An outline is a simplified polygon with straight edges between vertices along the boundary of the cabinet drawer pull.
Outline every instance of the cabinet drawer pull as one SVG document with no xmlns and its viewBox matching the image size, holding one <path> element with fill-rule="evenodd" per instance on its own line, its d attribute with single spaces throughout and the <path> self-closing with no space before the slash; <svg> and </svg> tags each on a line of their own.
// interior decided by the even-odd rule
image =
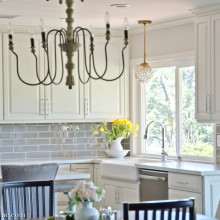
<svg viewBox="0 0 220 220">
<path fill-rule="evenodd" d="M 164 177 L 151 176 L 147 175 L 139 175 L 139 176 L 141 179 L 150 180 L 162 181 L 166 181 L 168 179 Z"/>
<path fill-rule="evenodd" d="M 190 183 L 186 182 L 176 182 L 179 184 L 184 185 L 188 185 Z"/>
</svg>

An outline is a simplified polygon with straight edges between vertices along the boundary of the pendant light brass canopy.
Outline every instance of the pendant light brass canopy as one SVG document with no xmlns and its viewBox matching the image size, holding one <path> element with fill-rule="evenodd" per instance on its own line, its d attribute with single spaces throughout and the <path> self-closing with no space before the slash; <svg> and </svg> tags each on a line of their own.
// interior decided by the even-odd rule
<svg viewBox="0 0 220 220">
<path fill-rule="evenodd" d="M 138 24 L 144 24 L 144 63 L 141 63 L 139 67 L 136 69 L 135 74 L 136 79 L 142 83 L 148 83 L 153 77 L 153 71 L 149 64 L 146 61 L 146 24 L 150 24 L 152 22 L 149 20 L 142 20 L 138 21 Z"/>
</svg>

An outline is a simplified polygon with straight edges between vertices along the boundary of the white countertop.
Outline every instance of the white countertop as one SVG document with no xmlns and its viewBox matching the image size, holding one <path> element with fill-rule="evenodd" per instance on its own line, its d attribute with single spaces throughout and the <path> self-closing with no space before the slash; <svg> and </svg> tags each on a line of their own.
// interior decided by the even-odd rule
<svg viewBox="0 0 220 220">
<path fill-rule="evenodd" d="M 30 159 L 14 160 L 0 161 L 0 166 L 3 165 L 7 164 L 8 165 L 25 165 L 34 164 L 51 163 L 66 164 L 83 163 L 100 163 L 105 158 L 87 158 L 79 159 L 61 158 L 47 158 L 43 159 Z"/>
<path fill-rule="evenodd" d="M 37 164 L 48 163 L 68 164 L 83 163 L 102 163 L 117 164 L 123 166 L 135 166 L 138 168 L 143 168 L 147 169 L 174 172 L 191 174 L 198 175 L 213 175 L 220 174 L 220 164 L 216 165 L 217 164 L 210 164 L 190 162 L 180 162 L 174 161 L 162 162 L 156 159 L 150 159 L 135 157 L 127 157 L 122 159 L 110 158 L 105 158 L 101 157 L 99 158 L 92 158 L 72 159 L 68 158 L 40 159 L 32 159 L 18 160 L 4 161 L 0 161 L 0 165 L 8 164 L 19 165 Z M 143 161 L 146 160 L 146 162 Z"/>
<path fill-rule="evenodd" d="M 138 168 L 142 168 L 154 170 L 168 171 L 171 172 L 184 173 L 198 175 L 203 175 L 201 176 L 209 175 L 213 175 L 220 174 L 220 165 L 212 164 L 197 163 L 189 162 L 181 162 L 174 161 L 170 162 L 166 162 L 150 163 L 137 163 L 134 165 Z"/>
</svg>

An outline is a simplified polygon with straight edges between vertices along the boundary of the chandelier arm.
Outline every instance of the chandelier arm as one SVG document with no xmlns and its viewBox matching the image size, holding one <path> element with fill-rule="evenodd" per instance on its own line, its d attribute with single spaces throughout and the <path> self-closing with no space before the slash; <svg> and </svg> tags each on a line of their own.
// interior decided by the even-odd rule
<svg viewBox="0 0 220 220">
<path fill-rule="evenodd" d="M 57 61 L 56 56 L 57 58 L 56 46 L 56 42 L 57 34 L 60 33 L 61 35 L 61 31 L 59 30 L 54 29 L 50 31 L 49 31 L 47 35 L 47 49 L 45 49 L 45 52 L 47 57 L 48 69 L 47 74 L 45 78 L 45 79 L 49 77 L 51 81 L 48 83 L 41 83 L 45 86 L 47 86 L 52 84 L 59 85 L 62 80 L 57 83 L 54 82 L 56 78 L 57 74 Z M 55 31 L 56 33 L 55 32 L 54 42 L 54 46 L 55 62 L 55 73 L 53 77 L 52 79 L 52 77 L 50 69 L 50 65 L 49 50 L 48 44 L 49 34 Z M 63 58 L 61 54 L 62 66 L 62 72 L 61 79 L 63 79 Z M 62 54 L 62 49 L 60 49 L 61 51 Z"/>
<path fill-rule="evenodd" d="M 64 73 L 63 57 L 62 50 L 60 46 L 60 55 L 61 59 L 62 71 L 60 80 L 57 82 L 55 82 L 55 80 L 56 76 L 55 77 L 53 81 L 54 86 L 55 85 L 59 85 L 63 79 Z M 57 74 L 57 56 L 56 43 L 56 39 L 58 31 L 55 36 L 54 43 L 54 47 L 55 49 L 54 48 L 55 55 L 55 59 L 54 57 L 55 61 L 55 75 L 58 75 Z M 60 30 L 59 33 L 60 45 L 61 45 L 63 37 L 62 39 L 61 35 L 62 37 L 62 33 Z"/>
<path fill-rule="evenodd" d="M 45 86 L 51 85 L 53 82 L 53 80 L 51 76 L 50 67 L 49 51 L 48 43 L 49 35 L 49 34 L 54 30 L 50 30 L 52 31 L 48 32 L 47 37 L 47 41 L 46 39 L 47 45 L 46 49 L 45 47 L 44 50 L 46 55 L 47 63 L 47 73 L 44 79 L 42 84 Z M 44 83 L 44 82 L 48 77 L 49 75 L 50 81 L 49 83 Z"/>
<path fill-rule="evenodd" d="M 122 50 L 122 61 L 123 65 L 122 66 L 122 70 L 118 77 L 111 79 L 100 78 L 102 79 L 102 80 L 110 82 L 110 81 L 114 81 L 118 79 L 123 75 L 125 67 L 124 56 L 124 50 L 126 49 L 127 45 L 125 45 L 125 46 Z"/>
<path fill-rule="evenodd" d="M 78 29 L 81 29 L 81 27 L 76 27 L 73 32 L 73 40 L 74 42 L 77 41 L 78 31 Z"/>
<path fill-rule="evenodd" d="M 107 48 L 107 46 L 109 42 L 109 41 L 108 39 L 105 45 L 105 61 L 106 61 L 104 73 L 100 76 L 97 71 L 96 69 L 94 55 L 93 51 L 92 53 L 92 58 L 93 64 L 93 68 L 95 72 L 98 77 L 99 78 L 95 78 L 91 76 L 91 78 L 95 80 L 102 79 L 106 73 L 107 72 L 108 64 Z"/>
<path fill-rule="evenodd" d="M 38 78 L 39 82 L 37 83 L 29 83 L 23 80 L 20 75 L 19 70 L 19 61 L 18 56 L 12 49 L 12 53 L 15 55 L 16 59 L 16 65 L 18 78 L 25 84 L 31 86 L 37 86 L 43 83 L 42 82 L 42 80 L 41 82 Z M 37 65 L 37 60 L 36 62 L 36 67 Z"/>
<path fill-rule="evenodd" d="M 79 79 L 82 84 L 85 84 L 90 80 L 91 76 L 88 72 L 88 76 L 89 75 L 86 81 L 83 81 L 81 77 L 80 70 L 80 51 L 78 50 L 77 54 L 78 58 L 77 56 L 78 66 L 78 75 Z M 79 42 L 79 37 L 78 32 L 76 36 L 77 38 L 77 42 Z M 90 56 L 90 64 L 89 62 L 90 68 L 90 72 L 91 70 L 91 53 Z"/>
<path fill-rule="evenodd" d="M 63 39 L 63 35 L 66 40 L 67 38 L 67 34 L 65 29 L 63 28 L 59 31 L 63 34 L 62 37 Z"/>
<path fill-rule="evenodd" d="M 79 32 L 82 31 L 83 35 L 83 42 L 84 58 L 84 62 L 86 71 L 90 78 L 92 78 L 91 73 L 91 66 L 90 62 L 91 64 L 91 58 L 90 61 L 89 65 L 90 67 L 89 71 L 88 71 L 86 51 L 86 46 L 85 35 L 85 31 L 87 31 L 90 35 L 91 38 L 92 36 L 91 32 L 87 29 L 85 28 L 78 27 L 73 31 L 76 31 L 75 35 L 76 35 L 78 43 L 79 43 Z M 78 51 L 79 53 L 79 50 Z"/>
<path fill-rule="evenodd" d="M 91 72 L 91 68 L 89 72 L 88 70 L 86 58 L 86 51 L 85 47 L 86 49 L 85 36 L 85 32 L 86 30 L 89 34 L 91 39 L 92 35 L 91 31 L 86 28 L 77 27 L 74 31 L 77 29 L 77 34 L 78 36 L 78 32 L 82 31 L 83 33 L 83 39 L 84 55 L 84 61 L 86 69 L 87 74 L 93 79 L 96 80 L 100 79 L 106 74 L 108 66 L 108 61 L 107 50 L 107 46 L 109 42 L 109 41 L 108 39 L 105 45 L 105 59 L 106 63 L 105 65 L 105 69 L 102 75 L 99 75 L 97 71 L 96 70 L 94 58 L 94 54 L 93 52 L 95 51 L 91 51 L 91 55 L 93 63 L 93 68 L 95 72 L 95 73 L 98 77 L 97 78 L 92 76 Z"/>
</svg>

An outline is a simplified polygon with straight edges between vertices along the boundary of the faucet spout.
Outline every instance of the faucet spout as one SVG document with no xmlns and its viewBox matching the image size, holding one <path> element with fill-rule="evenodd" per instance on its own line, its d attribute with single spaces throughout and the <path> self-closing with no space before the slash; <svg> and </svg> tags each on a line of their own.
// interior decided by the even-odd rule
<svg viewBox="0 0 220 220">
<path fill-rule="evenodd" d="M 147 139 L 148 137 L 149 128 L 151 124 L 155 123 L 159 125 L 160 125 L 161 129 L 162 141 L 162 151 L 161 153 L 162 157 L 162 161 L 165 161 L 167 156 L 168 156 L 167 152 L 165 150 L 165 130 L 163 124 L 157 121 L 153 121 L 149 122 L 146 128 L 144 136 L 144 139 Z"/>
</svg>

